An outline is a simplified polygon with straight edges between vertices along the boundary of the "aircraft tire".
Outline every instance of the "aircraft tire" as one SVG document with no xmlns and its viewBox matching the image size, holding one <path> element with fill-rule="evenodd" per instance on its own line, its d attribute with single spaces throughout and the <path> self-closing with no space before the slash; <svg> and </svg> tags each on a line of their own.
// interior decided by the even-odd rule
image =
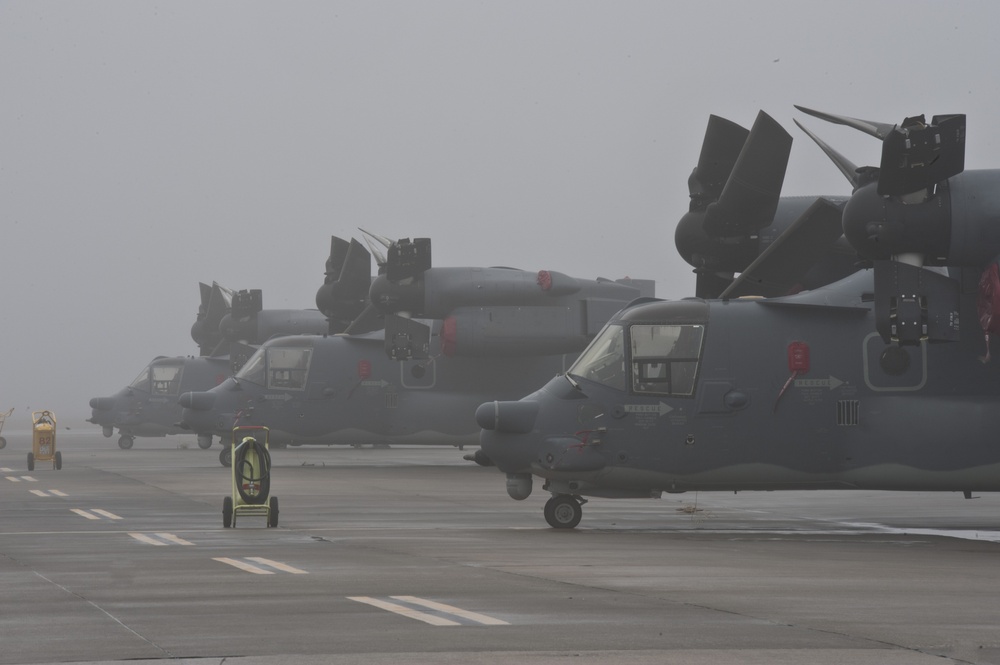
<svg viewBox="0 0 1000 665">
<path fill-rule="evenodd" d="M 56 451 L 54 458 L 54 470 L 61 470 L 62 466 L 62 460 L 61 451 Z"/>
<path fill-rule="evenodd" d="M 197 443 L 199 448 L 205 450 L 211 448 L 213 439 L 212 435 L 198 435 L 197 439 Z"/>
<path fill-rule="evenodd" d="M 277 497 L 271 496 L 269 499 L 268 527 L 278 527 L 279 509 Z"/>
<path fill-rule="evenodd" d="M 35 461 L 33 453 L 29 452 L 27 455 L 27 465 L 28 471 L 34 471 Z"/>
<path fill-rule="evenodd" d="M 227 467 L 232 467 L 232 446 L 226 445 L 220 452 L 219 459 L 222 466 Z"/>
<path fill-rule="evenodd" d="M 132 448 L 134 442 L 134 438 L 130 436 L 126 435 L 119 436 L 118 444 L 121 450 L 127 450 Z"/>
<path fill-rule="evenodd" d="M 544 515 L 547 523 L 552 527 L 558 529 L 572 529 L 578 525 L 582 517 L 582 506 L 573 496 L 561 494 L 555 495 L 546 502 L 544 509 Z"/>
<path fill-rule="evenodd" d="M 233 500 L 231 496 L 224 497 L 222 514 L 223 518 L 223 528 L 230 528 L 234 523 L 233 519 L 234 513 Z"/>
<path fill-rule="evenodd" d="M 2 449 L 6 447 L 7 442 L 5 438 L 4 437 L 0 437 L 0 449 Z"/>
</svg>

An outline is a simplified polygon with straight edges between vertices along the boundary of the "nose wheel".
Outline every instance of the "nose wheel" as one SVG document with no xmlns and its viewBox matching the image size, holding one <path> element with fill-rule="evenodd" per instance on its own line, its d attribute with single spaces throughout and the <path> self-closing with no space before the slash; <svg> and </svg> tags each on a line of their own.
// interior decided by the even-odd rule
<svg viewBox="0 0 1000 665">
<path fill-rule="evenodd" d="M 557 529 L 572 529 L 578 525 L 582 517 L 582 503 L 576 497 L 564 494 L 558 494 L 551 497 L 546 503 L 544 509 L 544 517 L 550 526 Z"/>
</svg>

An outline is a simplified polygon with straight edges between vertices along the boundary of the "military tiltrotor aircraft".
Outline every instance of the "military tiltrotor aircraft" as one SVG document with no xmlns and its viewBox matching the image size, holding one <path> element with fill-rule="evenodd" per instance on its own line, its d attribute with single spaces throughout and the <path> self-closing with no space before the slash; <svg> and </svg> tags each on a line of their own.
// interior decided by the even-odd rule
<svg viewBox="0 0 1000 665">
<path fill-rule="evenodd" d="M 973 492 L 1000 490 L 1000 447 L 993 441 L 1000 424 L 1000 368 L 989 360 L 990 335 L 1000 329 L 1000 225 L 1000 170 L 964 171 L 965 116 L 907 119 L 901 126 L 874 123 L 800 109 L 818 117 L 861 129 L 883 140 L 882 166 L 859 169 L 818 140 L 855 188 L 843 211 L 844 233 L 868 267 L 837 282 L 795 295 L 765 299 L 699 299 L 636 302 L 618 313 L 566 373 L 519 401 L 483 403 L 475 414 L 482 431 L 480 452 L 506 474 L 508 494 L 516 500 L 528 498 L 536 475 L 551 495 L 544 507 L 545 520 L 554 528 L 573 528 L 580 522 L 585 497 L 650 497 L 696 490 L 868 489 Z"/>
<path fill-rule="evenodd" d="M 388 257 L 380 257 L 382 275 L 372 285 L 372 294 L 391 292 L 395 283 L 381 284 L 384 275 L 396 280 L 412 249 L 418 246 L 424 266 L 405 287 L 407 294 L 420 294 L 405 303 L 410 312 L 440 318 L 395 320 L 398 314 L 369 311 L 350 327 L 372 327 L 359 321 L 384 318 L 387 328 L 355 334 L 285 337 L 266 342 L 235 376 L 212 390 L 181 395 L 184 425 L 202 434 L 229 432 L 235 424 L 262 424 L 269 427 L 271 440 L 281 444 L 440 444 L 460 447 L 477 444 L 479 431 L 474 418 L 475 407 L 485 399 L 513 398 L 563 371 L 603 326 L 612 313 L 634 299 L 652 293 L 653 284 L 645 280 L 585 280 L 550 271 L 535 272 L 498 268 L 429 268 L 429 240 L 391 242 Z M 477 306 L 472 295 L 478 291 L 482 295 Z"/>
<path fill-rule="evenodd" d="M 87 421 L 100 425 L 105 436 L 112 437 L 115 428 L 119 429 L 118 445 L 123 449 L 131 449 L 135 437 L 159 437 L 190 432 L 180 425 L 181 411 L 178 399 L 182 393 L 208 390 L 234 374 L 264 340 L 288 334 L 325 333 L 335 328 L 337 317 L 350 316 L 354 310 L 347 305 L 351 288 L 341 288 L 339 298 L 328 299 L 326 311 L 308 310 L 275 310 L 263 308 L 261 290 L 231 292 L 215 283 L 210 287 L 200 283 L 202 300 L 191 334 L 203 355 L 197 356 L 158 357 L 151 362 L 132 383 L 112 396 L 91 399 L 92 417 Z M 363 272 L 365 298 L 370 282 L 370 258 L 363 260 L 368 251 L 362 247 L 356 250 L 349 268 L 344 267 L 346 256 L 341 250 L 348 242 L 333 237 L 331 257 L 327 262 L 327 284 L 334 288 L 341 277 L 357 282 L 357 273 Z M 206 450 L 212 445 L 212 435 L 198 435 L 198 446 Z"/>
</svg>

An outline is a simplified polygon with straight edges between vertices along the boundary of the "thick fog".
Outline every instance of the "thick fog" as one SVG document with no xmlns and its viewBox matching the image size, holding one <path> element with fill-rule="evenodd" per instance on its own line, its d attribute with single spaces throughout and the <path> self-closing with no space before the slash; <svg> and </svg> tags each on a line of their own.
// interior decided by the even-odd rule
<svg viewBox="0 0 1000 665">
<path fill-rule="evenodd" d="M 850 194 L 849 183 L 791 120 L 797 118 L 857 164 L 878 164 L 881 149 L 876 139 L 799 114 L 793 104 L 889 123 L 917 114 L 968 114 L 967 169 L 999 166 L 998 80 L 1000 5 L 993 2 L 519 2 L 275 2 L 129 1 L 47 2 L 15 0 L 0 3 L 0 414 L 11 408 L 25 423 L 31 409 L 50 408 L 67 421 L 89 416 L 88 399 L 120 390 L 155 356 L 198 354 L 189 332 L 199 305 L 198 281 L 239 289 L 260 288 L 269 308 L 313 308 L 332 234 L 350 238 L 359 226 L 389 237 L 431 237 L 435 265 L 501 265 L 594 277 L 655 279 L 661 298 L 692 296 L 695 277 L 673 248 L 674 225 L 688 207 L 687 179 L 698 157 L 709 113 L 749 126 L 760 108 L 775 117 L 794 137 L 784 194 Z"/>
</svg>

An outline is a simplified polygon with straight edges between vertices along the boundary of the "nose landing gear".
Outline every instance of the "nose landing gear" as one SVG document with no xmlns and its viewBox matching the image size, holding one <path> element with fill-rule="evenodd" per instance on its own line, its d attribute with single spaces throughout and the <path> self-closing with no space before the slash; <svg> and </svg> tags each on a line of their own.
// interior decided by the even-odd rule
<svg viewBox="0 0 1000 665">
<path fill-rule="evenodd" d="M 552 527 L 558 529 L 572 529 L 578 525 L 582 517 L 582 505 L 586 500 L 576 496 L 565 494 L 554 494 L 546 503 L 544 509 L 544 516 L 547 523 Z"/>
</svg>

